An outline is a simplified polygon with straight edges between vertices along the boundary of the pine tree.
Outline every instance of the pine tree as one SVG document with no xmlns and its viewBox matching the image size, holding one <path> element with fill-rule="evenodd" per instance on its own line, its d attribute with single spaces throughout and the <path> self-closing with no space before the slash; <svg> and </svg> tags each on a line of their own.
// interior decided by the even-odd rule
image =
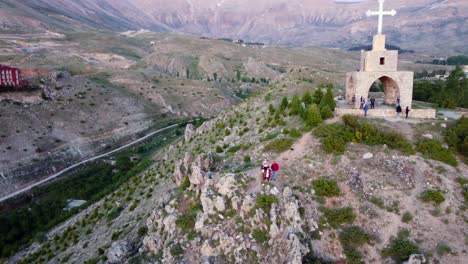
<svg viewBox="0 0 468 264">
<path fill-rule="evenodd" d="M 300 96 L 294 95 L 291 102 L 290 107 L 290 115 L 299 115 L 302 111 L 302 106 L 299 97 Z"/>
<path fill-rule="evenodd" d="M 312 104 L 313 103 L 313 99 L 311 94 L 309 90 L 307 90 L 304 94 L 302 98 L 302 101 L 305 103 L 306 107 Z"/>
<path fill-rule="evenodd" d="M 306 119 L 305 121 L 307 126 L 312 127 L 314 127 L 322 123 L 322 119 L 318 106 L 315 104 L 314 104 L 310 106 L 307 112 Z"/>
<path fill-rule="evenodd" d="M 329 107 L 330 106 L 324 106 L 320 111 L 322 119 L 328 119 L 333 117 L 334 115 L 334 114 Z"/>
<path fill-rule="evenodd" d="M 273 114 L 275 113 L 275 109 L 273 105 L 271 103 L 269 106 L 269 111 L 272 115 Z"/>
<path fill-rule="evenodd" d="M 327 91 L 323 97 L 319 105 L 320 109 L 324 107 L 324 106 L 328 106 L 330 109 L 330 110 L 334 111 L 336 106 L 336 103 L 334 99 L 332 91 L 332 87 L 329 86 L 327 89 Z"/>
<path fill-rule="evenodd" d="M 320 85 L 315 91 L 312 98 L 313 98 L 313 103 L 318 105 L 320 104 L 323 97 L 323 93 L 322 88 Z"/>
</svg>

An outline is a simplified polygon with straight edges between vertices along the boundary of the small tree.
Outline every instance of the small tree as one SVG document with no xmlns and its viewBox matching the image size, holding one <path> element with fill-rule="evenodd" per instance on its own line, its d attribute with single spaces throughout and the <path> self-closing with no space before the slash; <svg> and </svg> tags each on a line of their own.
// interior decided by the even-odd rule
<svg viewBox="0 0 468 264">
<path fill-rule="evenodd" d="M 333 96 L 332 88 L 330 85 L 327 89 L 327 91 L 323 97 L 320 103 L 320 108 L 327 106 L 331 109 L 330 110 L 334 111 L 336 106 L 336 103 Z"/>
<path fill-rule="evenodd" d="M 322 88 L 320 85 L 315 91 L 312 97 L 313 99 L 313 103 L 319 105 L 321 102 L 323 97 L 323 93 Z"/>
<path fill-rule="evenodd" d="M 298 115 L 302 113 L 302 106 L 299 97 L 296 95 L 294 95 L 291 102 L 290 107 L 290 115 Z"/>
<path fill-rule="evenodd" d="M 214 81 L 217 81 L 217 77 L 218 77 L 217 73 L 213 73 L 213 77 Z"/>
<path fill-rule="evenodd" d="M 236 73 L 237 81 L 239 82 L 241 79 L 241 74 L 239 70 L 237 70 Z"/>
<path fill-rule="evenodd" d="M 321 112 L 322 119 L 328 119 L 333 117 L 334 115 L 332 111 L 330 110 L 329 106 L 323 106 L 325 107 L 321 108 L 320 112 Z"/>
<path fill-rule="evenodd" d="M 310 127 L 314 127 L 322 123 L 322 118 L 319 110 L 317 106 L 318 105 L 312 104 L 314 105 L 310 106 L 307 112 L 306 117 L 306 125 Z"/>
<path fill-rule="evenodd" d="M 186 69 L 186 78 L 189 79 L 190 79 L 190 70 L 188 69 Z"/>
<path fill-rule="evenodd" d="M 304 94 L 302 98 L 302 100 L 306 106 L 308 106 L 312 104 L 313 103 L 313 99 L 311 94 L 309 90 L 307 90 Z"/>
</svg>

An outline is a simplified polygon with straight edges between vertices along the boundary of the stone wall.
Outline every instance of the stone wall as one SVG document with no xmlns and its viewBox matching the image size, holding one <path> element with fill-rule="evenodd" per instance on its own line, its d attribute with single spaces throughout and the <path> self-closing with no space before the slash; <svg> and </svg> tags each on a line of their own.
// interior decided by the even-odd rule
<svg viewBox="0 0 468 264">
<path fill-rule="evenodd" d="M 410 111 L 409 118 L 426 119 L 436 119 L 436 109 L 414 109 Z M 396 111 L 393 109 L 371 109 L 367 112 L 369 117 L 396 117 Z M 335 111 L 336 115 L 341 116 L 348 114 L 352 115 L 363 116 L 364 114 L 363 110 L 357 109 L 350 109 L 336 108 Z M 402 119 L 405 116 L 403 107 Z"/>
<path fill-rule="evenodd" d="M 413 84 L 413 80 L 414 72 L 399 72 L 395 71 L 393 72 L 355 72 L 347 73 L 346 88 L 346 100 L 348 104 L 351 104 L 353 95 L 356 96 L 355 108 L 359 108 L 360 100 L 361 95 L 368 102 L 370 88 L 375 81 L 380 79 L 384 85 L 385 93 L 385 103 L 390 104 L 396 104 L 397 101 L 397 97 L 400 97 L 400 103 L 403 108 L 409 107 L 412 108 Z"/>
<path fill-rule="evenodd" d="M 394 50 L 391 51 L 381 50 L 379 51 L 370 51 L 362 52 L 361 55 L 364 59 L 365 63 L 364 64 L 364 68 L 361 68 L 361 71 L 397 71 L 398 61 L 398 51 Z M 384 63 L 382 66 L 380 63 L 380 58 L 384 58 Z"/>
</svg>

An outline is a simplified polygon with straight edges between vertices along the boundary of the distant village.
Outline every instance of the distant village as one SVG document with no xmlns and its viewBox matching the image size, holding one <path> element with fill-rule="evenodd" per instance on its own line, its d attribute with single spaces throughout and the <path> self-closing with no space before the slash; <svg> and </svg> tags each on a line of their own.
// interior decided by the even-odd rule
<svg viewBox="0 0 468 264">
<path fill-rule="evenodd" d="M 207 40 L 220 40 L 233 43 L 238 44 L 244 47 L 265 47 L 265 44 L 260 42 L 247 42 L 241 39 L 237 39 L 223 38 L 214 38 L 204 37 L 200 37 L 200 39 Z"/>
</svg>

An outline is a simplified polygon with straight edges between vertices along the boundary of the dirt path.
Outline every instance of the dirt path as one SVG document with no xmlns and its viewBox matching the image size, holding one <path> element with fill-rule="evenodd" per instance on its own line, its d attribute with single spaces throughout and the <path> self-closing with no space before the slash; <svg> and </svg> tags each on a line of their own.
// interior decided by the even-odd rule
<svg viewBox="0 0 468 264">
<path fill-rule="evenodd" d="M 274 186 L 280 190 L 281 190 L 286 181 L 282 175 L 282 171 L 287 168 L 295 165 L 291 162 L 298 162 L 307 152 L 309 147 L 311 146 L 312 136 L 310 133 L 306 133 L 297 141 L 293 145 L 290 149 L 276 157 L 270 157 L 270 162 L 278 162 L 280 166 L 280 170 L 278 180 L 270 182 L 271 188 Z M 248 176 L 254 178 L 256 182 L 252 182 L 252 183 L 247 190 L 248 194 L 259 192 L 264 188 L 266 188 L 266 184 L 262 186 L 262 180 L 260 174 L 260 165 L 255 168 L 245 172 Z"/>
</svg>

